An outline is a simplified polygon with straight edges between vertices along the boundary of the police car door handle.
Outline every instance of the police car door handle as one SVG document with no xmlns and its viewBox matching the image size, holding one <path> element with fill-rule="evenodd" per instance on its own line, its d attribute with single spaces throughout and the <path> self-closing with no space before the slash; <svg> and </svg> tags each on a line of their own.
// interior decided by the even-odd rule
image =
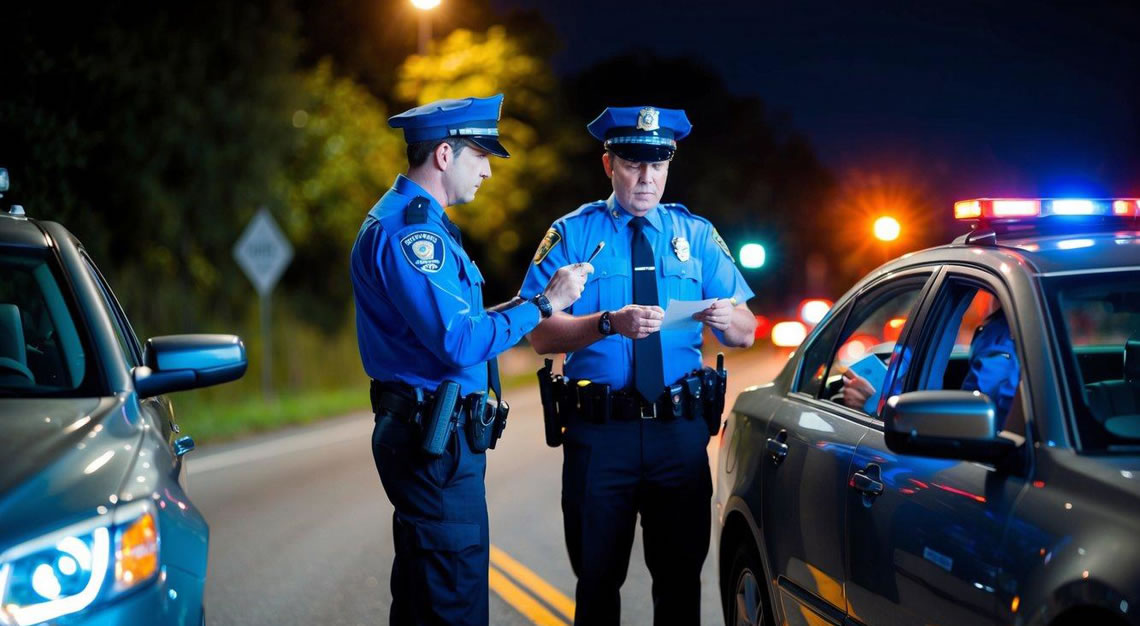
<svg viewBox="0 0 1140 626">
<path fill-rule="evenodd" d="M 779 464 L 788 456 L 789 448 L 786 443 L 787 435 L 787 430 L 782 430 L 773 438 L 768 438 L 766 442 L 766 448 L 769 455 L 774 464 Z"/>
<path fill-rule="evenodd" d="M 879 466 L 871 464 L 864 470 L 858 471 L 853 475 L 852 486 L 858 491 L 866 495 L 876 496 L 881 495 L 884 491 L 884 484 L 878 479 L 880 475 Z"/>
</svg>

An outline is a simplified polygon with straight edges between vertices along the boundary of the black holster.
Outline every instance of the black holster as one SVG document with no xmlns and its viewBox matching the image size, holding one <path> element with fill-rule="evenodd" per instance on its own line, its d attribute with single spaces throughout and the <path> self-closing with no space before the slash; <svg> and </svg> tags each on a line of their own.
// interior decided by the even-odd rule
<svg viewBox="0 0 1140 626">
<path fill-rule="evenodd" d="M 543 412 L 545 439 L 548 446 L 557 447 L 562 444 L 564 426 L 566 422 L 566 416 L 559 408 L 566 405 L 565 392 L 566 384 L 563 376 L 553 374 L 553 360 L 545 359 L 543 368 L 537 371 L 537 375 Z"/>
<path fill-rule="evenodd" d="M 459 395 L 459 384 L 449 380 L 442 382 L 435 392 L 431 406 L 427 408 L 423 416 L 423 428 L 421 448 L 427 454 L 434 457 L 442 455 L 446 447 L 448 438 L 452 430 L 460 400 Z"/>
<path fill-rule="evenodd" d="M 724 358 L 723 353 L 718 353 L 716 370 L 706 367 L 699 371 L 698 376 L 700 380 L 700 405 L 710 436 L 716 435 L 720 431 L 721 425 L 721 417 L 723 413 L 727 388 L 727 372 L 724 368 Z"/>
</svg>

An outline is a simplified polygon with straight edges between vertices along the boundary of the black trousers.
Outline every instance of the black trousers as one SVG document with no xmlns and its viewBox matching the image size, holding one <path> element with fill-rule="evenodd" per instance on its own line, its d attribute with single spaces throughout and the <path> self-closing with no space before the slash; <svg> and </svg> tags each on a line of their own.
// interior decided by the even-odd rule
<svg viewBox="0 0 1140 626">
<path fill-rule="evenodd" d="M 577 420 L 569 424 L 565 433 L 562 501 L 566 541 L 573 568 L 577 576 L 575 624 L 618 624 L 620 619 L 620 588 L 626 577 L 637 517 L 641 517 L 646 563 L 651 574 L 655 624 L 700 624 L 701 569 L 708 550 L 711 525 L 710 501 L 712 490 L 707 451 L 709 436 L 704 421 L 683 419 L 669 421 L 657 420 L 616 421 L 600 424 Z"/>
</svg>

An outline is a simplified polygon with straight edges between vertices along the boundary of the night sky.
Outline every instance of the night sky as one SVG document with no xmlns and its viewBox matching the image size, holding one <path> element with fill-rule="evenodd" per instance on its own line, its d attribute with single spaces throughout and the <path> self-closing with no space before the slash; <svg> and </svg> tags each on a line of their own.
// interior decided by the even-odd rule
<svg viewBox="0 0 1140 626">
<path fill-rule="evenodd" d="M 962 197 L 1016 195 L 1140 194 L 1140 15 L 1135 3 L 1118 4 L 1027 2 L 744 2 L 493 0 L 498 9 L 536 9 L 559 31 L 565 47 L 555 60 L 558 71 L 569 75 L 613 55 L 636 51 L 702 61 L 722 75 L 732 91 L 761 97 L 771 110 L 789 115 L 793 126 L 808 136 L 822 160 L 840 176 L 852 170 L 902 171 L 921 176 L 939 203 Z"/>
</svg>

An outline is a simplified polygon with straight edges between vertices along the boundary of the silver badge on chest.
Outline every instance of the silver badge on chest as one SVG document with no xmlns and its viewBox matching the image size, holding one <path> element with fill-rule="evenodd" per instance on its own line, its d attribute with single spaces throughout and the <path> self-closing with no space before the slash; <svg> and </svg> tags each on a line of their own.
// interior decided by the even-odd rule
<svg viewBox="0 0 1140 626">
<path fill-rule="evenodd" d="M 690 257 L 690 245 L 686 238 L 682 237 L 675 237 L 672 241 L 673 250 L 675 255 L 679 261 L 684 262 L 688 261 Z"/>
</svg>

